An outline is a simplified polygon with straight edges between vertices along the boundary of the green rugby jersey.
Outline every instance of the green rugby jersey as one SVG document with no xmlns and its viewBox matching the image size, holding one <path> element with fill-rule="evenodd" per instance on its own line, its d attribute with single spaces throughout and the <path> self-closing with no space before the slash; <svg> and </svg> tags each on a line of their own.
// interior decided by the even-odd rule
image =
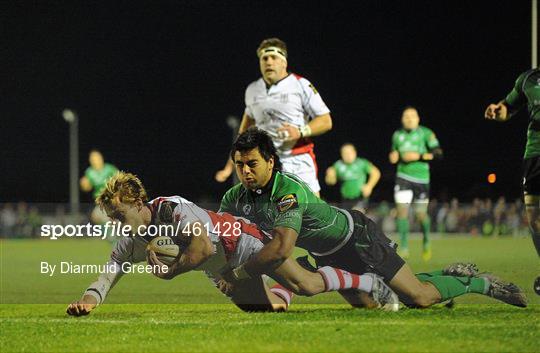
<svg viewBox="0 0 540 353">
<path fill-rule="evenodd" d="M 100 193 L 105 186 L 108 179 L 119 171 L 113 164 L 105 163 L 101 170 L 97 170 L 91 167 L 88 167 L 85 172 L 85 176 L 89 181 L 92 186 L 93 190 L 93 195 L 94 199 L 98 197 Z"/>
<path fill-rule="evenodd" d="M 362 197 L 362 187 L 367 183 L 368 176 L 371 171 L 372 165 L 367 159 L 361 158 L 356 158 L 356 160 L 349 164 L 346 163 L 342 160 L 338 160 L 333 164 L 333 168 L 335 169 L 338 181 L 341 183 L 340 192 L 343 199 L 354 199 Z"/>
<path fill-rule="evenodd" d="M 536 157 L 540 155 L 540 69 L 536 68 L 527 71 L 521 74 L 517 79 L 514 87 L 504 100 L 509 109 L 510 115 L 513 115 L 525 106 L 527 106 L 530 120 L 527 133 L 527 141 L 524 156 L 526 158 Z"/>
<path fill-rule="evenodd" d="M 349 214 L 329 205 L 314 194 L 308 186 L 294 175 L 282 172 L 276 172 L 267 186 L 254 192 L 244 188 L 242 184 L 238 184 L 227 191 L 222 200 L 219 211 L 228 213 L 245 218 L 256 224 L 262 229 L 269 233 L 276 227 L 288 227 L 298 232 L 297 246 L 319 255 L 327 255 L 340 246 L 345 244 L 352 234 L 352 220 Z"/>
<path fill-rule="evenodd" d="M 402 128 L 394 132 L 392 139 L 392 151 L 398 151 L 400 156 L 406 152 L 416 152 L 422 154 L 427 153 L 436 148 L 440 147 L 439 142 L 432 130 L 426 127 L 419 125 L 416 129 L 409 131 Z M 424 161 L 416 161 L 406 163 L 400 160 L 397 165 L 397 176 L 412 182 L 426 184 L 430 182 L 429 164 Z"/>
</svg>

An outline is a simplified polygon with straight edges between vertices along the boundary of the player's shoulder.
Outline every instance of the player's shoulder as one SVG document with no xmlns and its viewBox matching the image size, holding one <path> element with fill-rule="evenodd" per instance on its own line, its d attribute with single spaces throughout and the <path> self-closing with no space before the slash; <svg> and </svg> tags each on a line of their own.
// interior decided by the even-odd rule
<svg viewBox="0 0 540 353">
<path fill-rule="evenodd" d="M 248 84 L 248 85 L 246 88 L 246 95 L 250 93 L 258 91 L 265 88 L 265 84 L 263 79 L 261 76 L 260 78 Z"/>
<path fill-rule="evenodd" d="M 275 200 L 282 198 L 285 196 L 293 194 L 303 198 L 307 198 L 307 196 L 311 191 L 307 185 L 300 179 L 296 175 L 289 173 L 280 171 L 276 174 L 276 178 L 274 182 L 274 187 L 272 193 L 272 198 Z"/>
<path fill-rule="evenodd" d="M 433 130 L 423 125 L 419 125 L 419 127 L 420 131 L 428 137 L 434 134 Z"/>
<path fill-rule="evenodd" d="M 312 90 L 316 95 L 318 92 L 312 82 L 303 76 L 300 75 L 296 73 L 292 73 L 289 75 L 290 81 L 299 86 L 302 90 L 306 91 L 307 90 Z"/>
<path fill-rule="evenodd" d="M 185 205 L 194 204 L 186 199 L 177 195 L 172 196 L 159 196 L 148 202 L 157 221 L 161 223 L 170 223 L 174 221 L 175 212 L 178 212 Z"/>
<path fill-rule="evenodd" d="M 532 75 L 536 73 L 540 73 L 540 68 L 532 68 L 523 72 L 517 77 L 516 82 L 516 86 L 520 86 L 522 87 L 525 83 Z"/>
</svg>

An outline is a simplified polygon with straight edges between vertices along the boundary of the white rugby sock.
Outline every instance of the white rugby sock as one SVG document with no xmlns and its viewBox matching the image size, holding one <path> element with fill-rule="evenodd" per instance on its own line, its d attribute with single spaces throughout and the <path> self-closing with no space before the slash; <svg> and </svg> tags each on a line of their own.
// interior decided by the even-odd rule
<svg viewBox="0 0 540 353">
<path fill-rule="evenodd" d="M 279 284 L 275 284 L 274 286 L 270 288 L 270 291 L 285 301 L 287 307 L 289 306 L 294 295 L 292 292 Z"/>
<path fill-rule="evenodd" d="M 373 280 L 371 276 L 354 274 L 346 271 L 328 266 L 320 268 L 317 270 L 322 276 L 325 283 L 326 291 L 335 291 L 345 289 L 357 289 L 369 293 L 371 292 L 373 284 Z"/>
</svg>

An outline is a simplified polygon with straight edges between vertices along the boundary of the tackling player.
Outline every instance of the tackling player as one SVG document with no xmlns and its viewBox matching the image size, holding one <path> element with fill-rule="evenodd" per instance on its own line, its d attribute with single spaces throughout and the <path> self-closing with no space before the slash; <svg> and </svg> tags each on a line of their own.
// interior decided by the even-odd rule
<svg viewBox="0 0 540 353">
<path fill-rule="evenodd" d="M 317 177 L 317 165 L 315 160 L 314 145 L 310 137 L 324 134 L 332 128 L 332 121 L 329 110 L 316 89 L 307 79 L 287 71 L 288 59 L 287 47 L 284 41 L 277 38 L 270 38 L 262 41 L 257 51 L 262 77 L 248 86 L 245 93 L 245 109 L 239 129 L 239 134 L 245 131 L 251 126 L 255 126 L 267 132 L 272 138 L 283 165 L 283 170 L 295 174 L 301 179 L 318 195 L 320 190 L 320 186 Z M 224 182 L 234 172 L 234 165 L 229 159 L 224 168 L 216 173 L 215 179 L 220 182 Z"/>
<path fill-rule="evenodd" d="M 326 287 L 323 279 L 324 273 L 307 271 L 294 261 L 286 261 L 271 274 L 273 278 L 288 285 L 289 290 L 279 285 L 269 288 L 261 276 L 256 277 L 231 287 L 221 279 L 221 273 L 242 264 L 263 247 L 264 233 L 255 225 L 246 220 L 223 213 L 217 213 L 203 209 L 179 196 L 167 197 L 158 197 L 148 203 L 145 189 L 140 180 L 132 174 L 119 172 L 108 181 L 105 188 L 96 201 L 111 219 L 118 220 L 135 231 L 142 225 L 146 228 L 150 225 L 171 224 L 181 230 L 176 241 L 182 250 L 176 262 L 165 271 L 158 271 L 166 265 L 160 262 L 153 251 L 146 253 L 146 247 L 152 238 L 145 233 L 130 237 L 122 237 L 117 243 L 106 266 L 115 270 L 100 275 L 97 281 L 91 284 L 81 299 L 69 305 L 67 311 L 71 315 L 85 315 L 105 300 L 107 294 L 123 275 L 124 263 L 128 265 L 146 260 L 157 270 L 154 274 L 162 279 L 171 279 L 180 274 L 193 270 L 204 270 L 220 290 L 226 293 L 237 306 L 246 311 L 281 311 L 287 308 L 292 297 L 292 293 L 309 296 L 337 289 L 332 287 Z M 346 289 L 372 293 L 373 300 L 363 297 L 373 305 L 398 304 L 397 297 L 384 283 L 380 277 L 373 274 L 358 275 L 327 266 L 325 270 L 347 280 Z"/>
<path fill-rule="evenodd" d="M 247 218 L 269 233 L 272 238 L 259 252 L 244 264 L 224 274 L 226 280 L 236 282 L 252 278 L 270 272 L 292 256 L 295 245 L 308 250 L 319 266 L 333 266 L 355 273 L 374 272 L 380 275 L 408 306 L 425 307 L 468 293 L 484 294 L 513 305 L 526 306 L 526 299 L 522 291 L 515 285 L 503 282 L 492 276 L 471 271 L 470 276 L 456 276 L 446 275 L 456 271 L 443 271 L 414 275 L 410 268 L 396 252 L 394 243 L 384 235 L 376 224 L 359 211 L 349 211 L 331 207 L 313 193 L 307 185 L 294 175 L 279 171 L 279 158 L 270 137 L 262 130 L 252 128 L 239 136 L 233 145 L 231 156 L 235 163 L 237 174 L 242 182 L 229 190 L 223 197 L 220 211 Z M 327 286 L 339 289 L 347 281 L 322 267 L 318 270 L 325 275 Z"/>
<path fill-rule="evenodd" d="M 517 79 L 513 88 L 506 98 L 495 104 L 490 104 L 485 111 L 485 119 L 503 122 L 507 121 L 524 107 L 527 106 L 529 115 L 529 123 L 527 133 L 527 140 L 523 160 L 523 188 L 524 200 L 529 226 L 532 236 L 533 243 L 539 256 L 540 256 L 540 68 L 535 68 L 527 71 L 521 74 Z M 540 286 L 540 276 L 536 281 L 536 286 Z"/>
<path fill-rule="evenodd" d="M 329 185 L 334 185 L 339 181 L 341 184 L 340 190 L 342 201 L 342 207 L 346 209 L 355 209 L 363 211 L 367 208 L 369 198 L 381 175 L 379 169 L 366 159 L 357 157 L 357 152 L 355 146 L 350 143 L 346 143 L 340 148 L 341 159 L 335 162 L 326 172 L 325 182 Z"/>
<path fill-rule="evenodd" d="M 108 179 L 118 172 L 118 169 L 113 165 L 109 163 L 105 163 L 103 156 L 100 151 L 94 149 L 89 152 L 89 162 L 90 166 L 86 169 L 84 175 L 80 180 L 80 187 L 83 192 L 92 192 L 93 198 L 95 200 L 103 189 Z M 103 224 L 109 220 L 106 215 L 99 207 L 95 206 L 90 216 L 90 220 L 95 224 Z"/>
<path fill-rule="evenodd" d="M 431 259 L 432 253 L 429 235 L 431 226 L 431 222 L 428 213 L 430 173 L 429 162 L 435 159 L 441 159 L 443 155 L 439 142 L 434 133 L 429 128 L 419 125 L 420 119 L 417 109 L 409 106 L 404 109 L 402 115 L 402 128 L 394 132 L 392 139 L 392 145 L 389 157 L 390 163 L 397 164 L 397 171 L 394 192 L 394 196 L 397 209 L 397 229 L 401 239 L 400 255 L 405 259 L 409 257 L 408 241 L 409 233 L 409 222 L 408 218 L 409 208 L 412 202 L 416 220 L 420 223 L 423 235 L 423 247 L 422 258 L 426 261 Z"/>
</svg>

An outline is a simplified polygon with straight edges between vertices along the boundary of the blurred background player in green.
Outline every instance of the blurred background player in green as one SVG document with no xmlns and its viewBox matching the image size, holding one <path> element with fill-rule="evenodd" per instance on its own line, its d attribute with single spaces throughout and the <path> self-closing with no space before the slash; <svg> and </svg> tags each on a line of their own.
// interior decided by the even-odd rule
<svg viewBox="0 0 540 353">
<path fill-rule="evenodd" d="M 326 171 L 325 181 L 327 185 L 334 185 L 338 182 L 341 184 L 340 189 L 342 208 L 349 209 L 356 209 L 364 212 L 368 205 L 368 200 L 381 175 L 380 170 L 368 160 L 357 156 L 357 151 L 354 145 L 350 143 L 344 143 L 340 149 L 341 159 L 337 161 L 330 167 Z"/>
<path fill-rule="evenodd" d="M 92 192 L 92 199 L 95 200 L 99 195 L 105 186 L 108 179 L 118 172 L 118 169 L 113 165 L 109 163 L 105 163 L 103 156 L 100 151 L 94 149 L 89 152 L 89 162 L 90 166 L 86 169 L 84 175 L 80 180 L 80 187 L 83 192 Z M 92 211 L 90 217 L 91 222 L 95 224 L 105 224 L 109 219 L 105 213 L 97 205 Z"/>
<path fill-rule="evenodd" d="M 409 223 L 408 216 L 411 202 L 414 208 L 415 219 L 420 223 L 423 235 L 423 247 L 422 258 L 426 261 L 430 260 L 432 255 L 430 240 L 429 236 L 431 223 L 428 213 L 430 174 L 429 161 L 442 158 L 443 152 L 435 135 L 432 130 L 419 124 L 420 118 L 416 108 L 409 106 L 402 111 L 402 128 L 394 132 L 392 139 L 392 145 L 389 157 L 390 163 L 397 164 L 397 171 L 394 192 L 397 211 L 397 229 L 401 239 L 400 255 L 404 258 L 409 258 L 408 238 L 409 234 Z"/>
<path fill-rule="evenodd" d="M 539 256 L 540 256 L 540 68 L 535 68 L 527 71 L 519 75 L 511 92 L 503 100 L 498 103 L 489 105 L 485 112 L 485 119 L 503 122 L 508 120 L 527 105 L 529 116 L 529 123 L 527 133 L 527 139 L 523 161 L 523 185 L 524 201 L 530 230 L 532 235 L 533 243 Z M 540 287 L 540 276 L 536 281 L 535 286 Z"/>
</svg>

